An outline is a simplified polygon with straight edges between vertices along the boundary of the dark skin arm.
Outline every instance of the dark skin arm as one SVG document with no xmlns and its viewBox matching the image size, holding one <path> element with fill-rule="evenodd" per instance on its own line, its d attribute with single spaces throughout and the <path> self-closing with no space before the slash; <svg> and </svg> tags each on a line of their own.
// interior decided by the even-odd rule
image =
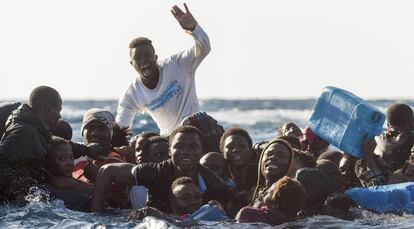
<svg viewBox="0 0 414 229">
<path fill-rule="evenodd" d="M 109 187 L 113 182 L 117 184 L 126 185 L 131 186 L 135 184 L 133 175 L 132 174 L 132 170 L 135 165 L 127 163 L 110 163 L 112 164 L 107 164 L 101 167 L 96 178 L 95 183 L 94 191 L 91 206 L 91 212 L 103 212 L 104 208 L 105 197 Z"/>
<path fill-rule="evenodd" d="M 193 16 L 190 12 L 187 5 L 184 2 L 185 12 L 184 12 L 176 5 L 175 4 L 171 10 L 171 12 L 176 19 L 184 30 L 193 31 L 197 24 L 197 22 Z"/>
<path fill-rule="evenodd" d="M 69 177 L 64 177 L 60 176 L 58 177 L 54 177 L 54 179 L 53 183 L 54 187 L 58 189 L 65 190 L 73 191 L 79 193 L 88 194 L 86 195 L 92 196 L 93 192 L 93 186 Z"/>
</svg>

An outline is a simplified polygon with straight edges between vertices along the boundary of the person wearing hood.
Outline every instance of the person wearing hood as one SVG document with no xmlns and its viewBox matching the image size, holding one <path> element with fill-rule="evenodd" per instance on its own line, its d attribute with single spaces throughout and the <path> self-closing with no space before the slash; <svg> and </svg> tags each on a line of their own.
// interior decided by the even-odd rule
<svg viewBox="0 0 414 229">
<path fill-rule="evenodd" d="M 406 104 L 401 104 L 397 103 L 392 105 L 388 108 L 386 113 L 387 121 L 387 130 L 380 135 L 377 139 L 377 146 L 375 150 L 375 154 L 379 155 L 389 166 L 392 172 L 401 168 L 406 160 L 408 160 L 410 156 L 410 150 L 414 145 L 414 121 L 413 110 Z"/>
<path fill-rule="evenodd" d="M 263 205 L 263 198 L 267 195 L 267 191 L 273 183 L 274 183 L 284 176 L 290 173 L 293 163 L 295 159 L 295 152 L 287 141 L 279 139 L 276 139 L 269 142 L 264 148 L 260 156 L 258 164 L 258 177 L 257 182 L 253 196 L 251 201 L 251 205 L 255 207 L 259 207 Z"/>
<path fill-rule="evenodd" d="M 28 104 L 24 104 L 18 107 L 10 116 L 7 122 L 5 131 L 1 139 L 0 148 L 0 202 L 10 202 L 25 203 L 25 196 L 31 187 L 51 183 L 50 173 L 47 169 L 47 154 L 49 153 L 52 133 L 55 129 L 60 118 L 60 113 L 62 106 L 62 100 L 58 92 L 53 88 L 46 86 L 38 86 L 31 92 Z M 92 157 L 98 158 L 100 153 L 106 150 L 102 147 L 97 145 L 89 146 L 82 145 L 71 142 L 75 158 L 79 157 L 86 154 Z"/>
</svg>

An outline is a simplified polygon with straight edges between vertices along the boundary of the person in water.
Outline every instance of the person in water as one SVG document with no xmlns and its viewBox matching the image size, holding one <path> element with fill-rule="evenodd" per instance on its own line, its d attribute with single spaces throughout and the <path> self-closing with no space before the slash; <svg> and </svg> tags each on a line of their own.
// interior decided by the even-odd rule
<svg viewBox="0 0 414 229">
<path fill-rule="evenodd" d="M 254 159 L 252 151 L 252 139 L 245 129 L 238 128 L 229 128 L 223 134 L 220 141 L 220 147 L 227 165 L 230 176 L 235 183 L 235 196 L 230 207 L 226 210 L 231 217 L 234 217 L 240 209 L 248 204 L 252 194 L 253 189 L 257 182 L 257 161 Z"/>
<path fill-rule="evenodd" d="M 271 185 L 287 174 L 289 174 L 295 159 L 295 152 L 292 148 L 289 143 L 280 139 L 276 139 L 269 142 L 264 148 L 259 159 L 258 166 L 258 178 L 254 193 L 251 201 L 251 205 L 255 207 L 260 207 L 263 203 L 263 199 Z"/>
<path fill-rule="evenodd" d="M 23 104 L 12 113 L 7 121 L 5 131 L 1 140 L 0 147 L 0 202 L 10 201 L 24 204 L 26 195 L 30 187 L 51 183 L 51 177 L 50 173 L 47 169 L 47 156 L 50 150 L 51 134 L 55 129 L 60 118 L 60 113 L 62 106 L 62 100 L 58 92 L 53 88 L 46 86 L 39 86 L 32 90 L 29 99 L 28 104 Z M 86 146 L 82 145 L 71 142 L 75 158 L 85 155 L 95 158 L 100 158 L 100 153 L 108 151 L 103 147 L 96 144 Z"/>
<path fill-rule="evenodd" d="M 202 155 L 202 134 L 197 128 L 190 126 L 181 126 L 174 130 L 170 136 L 170 155 L 171 159 L 158 163 L 147 163 L 136 165 L 125 163 L 120 163 L 108 164 L 101 167 L 96 180 L 94 194 L 91 207 L 92 211 L 103 212 L 103 203 L 108 186 L 113 182 L 126 185 L 141 185 L 148 188 L 149 196 L 148 206 L 154 207 L 166 213 L 172 213 L 171 201 L 169 193 L 172 182 L 176 179 L 183 176 L 187 176 L 195 180 L 203 193 L 203 202 L 205 203 L 212 199 L 217 200 L 224 205 L 231 199 L 232 192 L 226 185 L 222 179 L 218 177 L 215 173 L 200 165 L 199 161 Z"/>
<path fill-rule="evenodd" d="M 287 136 L 294 137 L 299 139 L 302 135 L 302 131 L 301 130 L 295 123 L 289 122 L 281 126 L 277 131 L 276 138 L 279 138 L 283 136 Z"/>
<path fill-rule="evenodd" d="M 71 140 L 72 138 L 72 132 L 73 132 L 72 128 L 68 122 L 62 119 L 61 118 L 58 122 L 57 126 L 53 133 L 54 136 L 57 136 L 67 140 Z"/>
<path fill-rule="evenodd" d="M 142 150 L 143 146 L 148 139 L 154 136 L 161 136 L 157 133 L 153 132 L 143 132 L 133 137 L 130 142 L 130 146 L 134 151 L 135 163 L 133 164 L 137 164 L 144 163 L 141 159 Z"/>
<path fill-rule="evenodd" d="M 148 140 L 144 142 L 142 146 L 142 150 L 138 151 L 138 155 L 136 153 L 137 163 L 160 162 L 169 159 L 168 148 L 169 150 L 169 143 L 167 139 L 159 136 L 155 136 L 148 138 Z"/>
<path fill-rule="evenodd" d="M 73 191 L 78 193 L 82 193 L 87 195 L 92 196 L 93 192 L 93 185 L 74 179 L 72 175 L 72 172 L 74 168 L 74 164 L 73 153 L 71 145 L 69 141 L 57 136 L 53 136 L 50 148 L 50 152 L 48 155 L 48 159 L 49 171 L 51 171 L 53 178 L 52 183 L 53 187 L 59 190 L 64 190 Z"/>
<path fill-rule="evenodd" d="M 135 39 L 129 44 L 130 52 L 131 64 L 140 76 L 130 85 L 119 101 L 116 121 L 121 126 L 131 126 L 136 112 L 147 112 L 155 121 L 159 127 L 162 135 L 168 135 L 172 130 L 176 128 L 185 117 L 199 111 L 199 104 L 195 87 L 195 73 L 197 68 L 210 51 L 210 43 L 207 35 L 190 12 L 185 3 L 185 13 L 177 6 L 173 6 L 171 12 L 183 29 L 193 37 L 195 41 L 195 45 L 189 49 L 185 50 L 162 61 L 158 61 L 156 53 L 151 41 L 147 38 L 141 37 Z"/>
<path fill-rule="evenodd" d="M 405 104 L 401 104 L 397 103 L 392 105 L 388 108 L 386 113 L 387 121 L 387 130 L 378 137 L 377 141 L 378 143 L 375 152 L 378 155 L 389 165 L 391 170 L 394 171 L 401 168 L 405 161 L 409 159 L 410 155 L 410 151 L 414 144 L 414 121 L 413 110 L 409 106 Z"/>
<path fill-rule="evenodd" d="M 317 159 L 320 155 L 328 149 L 329 145 L 329 143 L 325 141 L 315 134 L 310 128 L 311 127 L 307 127 L 303 130 L 303 134 L 300 140 L 301 142 L 301 148 L 303 151 L 307 151 L 311 154 Z"/>
<path fill-rule="evenodd" d="M 265 196 L 263 205 L 259 208 L 249 206 L 242 208 L 236 216 L 236 220 L 240 223 L 261 222 L 273 225 L 278 225 L 286 222 L 295 219 L 299 211 L 300 211 L 305 207 L 306 199 L 306 194 L 304 189 L 299 182 L 291 178 L 284 176 L 272 185 Z"/>
<path fill-rule="evenodd" d="M 221 154 L 217 152 L 210 152 L 206 154 L 201 158 L 199 163 L 212 171 L 217 175 L 224 180 L 229 187 L 235 187 L 236 184 L 234 182 L 230 177 L 228 173 L 227 165 L 225 160 Z"/>
</svg>

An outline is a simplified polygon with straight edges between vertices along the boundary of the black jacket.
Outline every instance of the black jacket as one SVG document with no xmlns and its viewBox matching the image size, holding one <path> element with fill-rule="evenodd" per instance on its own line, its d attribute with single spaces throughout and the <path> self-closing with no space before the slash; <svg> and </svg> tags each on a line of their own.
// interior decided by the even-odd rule
<svg viewBox="0 0 414 229">
<path fill-rule="evenodd" d="M 146 163 L 137 165 L 134 174 L 137 185 L 142 185 L 148 188 L 149 198 L 148 206 L 154 207 L 164 212 L 168 213 L 172 212 L 170 205 L 171 186 L 173 182 L 177 177 L 175 177 L 174 166 L 171 160 L 167 160 L 159 163 Z M 198 171 L 199 175 L 203 178 L 207 189 L 203 192 L 203 200 L 206 204 L 210 200 L 217 200 L 225 206 L 230 199 L 232 192 L 226 185 L 222 179 L 217 176 L 214 172 L 199 164 Z"/>
<path fill-rule="evenodd" d="M 5 103 L 0 103 L 0 140 L 5 130 L 5 125 L 8 118 L 14 110 L 18 108 L 21 104 L 22 103 L 16 102 L 15 103 L 9 102 L 3 102 Z"/>
<path fill-rule="evenodd" d="M 0 161 L 4 164 L 26 168 L 35 180 L 44 181 L 48 182 L 48 172 L 46 171 L 47 161 L 47 154 L 49 150 L 51 139 L 51 135 L 48 127 L 46 123 L 38 118 L 29 106 L 25 104 L 23 104 L 11 114 L 6 124 L 6 129 L 0 143 Z"/>
</svg>

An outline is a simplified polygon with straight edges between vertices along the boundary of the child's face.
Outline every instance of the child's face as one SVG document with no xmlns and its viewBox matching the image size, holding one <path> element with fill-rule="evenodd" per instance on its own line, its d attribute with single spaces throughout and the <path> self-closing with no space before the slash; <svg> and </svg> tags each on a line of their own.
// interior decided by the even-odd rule
<svg viewBox="0 0 414 229">
<path fill-rule="evenodd" d="M 218 156 L 211 156 L 207 157 L 204 157 L 200 160 L 200 164 L 210 169 L 210 170 L 215 172 L 219 177 L 224 178 L 225 176 L 226 165 L 224 160 L 222 157 Z"/>
<path fill-rule="evenodd" d="M 168 152 L 169 146 L 168 142 L 161 141 L 159 142 L 155 142 L 150 145 L 148 149 L 149 151 L 148 158 L 147 162 L 160 162 L 169 159 L 169 155 Z"/>
<path fill-rule="evenodd" d="M 55 155 L 54 162 L 56 170 L 56 174 L 55 175 L 59 176 L 72 177 L 72 173 L 74 166 L 73 155 L 72 148 L 70 144 L 65 144 L 57 147 Z"/>
<path fill-rule="evenodd" d="M 194 212 L 199 209 L 202 205 L 202 194 L 200 189 L 197 185 L 193 184 L 186 184 L 182 185 L 179 185 L 174 188 L 173 193 L 172 207 L 175 213 L 179 215 L 188 214 L 190 214 Z"/>
<path fill-rule="evenodd" d="M 223 153 L 224 157 L 228 162 L 231 165 L 238 166 L 242 166 L 247 164 L 251 155 L 251 150 L 249 146 L 249 144 L 245 137 L 238 135 L 231 135 L 226 138 L 224 142 Z"/>
</svg>

